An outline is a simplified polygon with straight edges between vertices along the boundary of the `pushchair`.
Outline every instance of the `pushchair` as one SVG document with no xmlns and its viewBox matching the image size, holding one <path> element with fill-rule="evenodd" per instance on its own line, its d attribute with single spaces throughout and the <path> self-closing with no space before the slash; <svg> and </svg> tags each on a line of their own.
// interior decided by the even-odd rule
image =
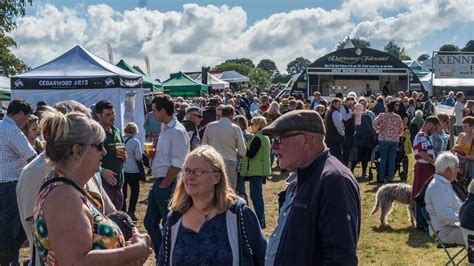
<svg viewBox="0 0 474 266">
<path fill-rule="evenodd" d="M 406 182 L 408 175 L 408 158 L 405 153 L 405 146 L 404 148 L 405 137 L 400 137 L 399 143 L 397 149 L 395 160 L 395 170 L 394 174 L 398 173 L 399 178 L 402 182 Z M 376 177 L 378 181 L 380 175 L 379 171 L 380 161 L 380 148 L 378 142 L 372 152 L 368 176 L 369 181 L 372 181 L 374 178 L 373 170 L 375 169 Z M 388 171 L 388 166 L 385 170 Z M 387 173 L 384 175 L 388 175 Z"/>
</svg>

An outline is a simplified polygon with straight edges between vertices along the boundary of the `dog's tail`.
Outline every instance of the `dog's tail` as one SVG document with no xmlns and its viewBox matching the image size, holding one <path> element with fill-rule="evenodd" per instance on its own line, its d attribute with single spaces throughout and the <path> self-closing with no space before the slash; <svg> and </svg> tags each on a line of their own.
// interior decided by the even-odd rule
<svg viewBox="0 0 474 266">
<path fill-rule="evenodd" d="M 373 209 L 371 215 L 374 215 L 379 209 L 380 208 L 379 203 L 379 199 L 378 195 L 379 197 L 378 192 L 375 197 L 375 204 Z"/>
</svg>

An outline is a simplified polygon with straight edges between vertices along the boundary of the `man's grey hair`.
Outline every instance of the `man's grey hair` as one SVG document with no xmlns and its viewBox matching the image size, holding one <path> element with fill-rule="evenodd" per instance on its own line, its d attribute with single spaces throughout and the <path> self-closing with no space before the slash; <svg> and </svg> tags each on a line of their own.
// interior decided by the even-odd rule
<svg viewBox="0 0 474 266">
<path fill-rule="evenodd" d="M 423 111 L 419 110 L 416 110 L 415 113 L 415 117 L 422 117 L 423 115 Z"/>
<path fill-rule="evenodd" d="M 451 169 L 456 169 L 459 165 L 459 159 L 452 152 L 448 151 L 442 153 L 436 158 L 435 163 L 435 173 L 443 176 L 448 168 Z"/>
</svg>

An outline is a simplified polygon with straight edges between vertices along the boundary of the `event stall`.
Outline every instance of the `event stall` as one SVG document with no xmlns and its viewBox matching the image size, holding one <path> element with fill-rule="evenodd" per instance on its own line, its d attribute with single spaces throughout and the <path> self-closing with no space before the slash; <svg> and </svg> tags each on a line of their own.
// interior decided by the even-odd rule
<svg viewBox="0 0 474 266">
<path fill-rule="evenodd" d="M 173 76 L 162 83 L 163 85 L 164 92 L 170 95 L 175 97 L 179 96 L 186 97 L 186 96 L 191 97 L 201 96 L 203 94 L 208 94 L 208 86 L 201 83 L 197 82 L 182 72 L 178 72 Z"/>
<path fill-rule="evenodd" d="M 115 65 L 125 70 L 136 74 L 142 76 L 142 81 L 144 90 L 145 89 L 149 89 L 150 92 L 154 92 L 163 91 L 162 85 L 161 83 L 157 81 L 152 79 L 142 72 L 138 67 L 136 68 L 131 66 L 122 59 Z"/>
<path fill-rule="evenodd" d="M 143 90 L 141 76 L 122 69 L 107 62 L 78 45 L 59 57 L 43 65 L 21 74 L 11 77 L 12 99 L 26 99 L 35 106 L 38 101 L 44 101 L 50 105 L 63 100 L 75 100 L 89 107 L 101 100 L 110 100 L 115 106 L 116 117 L 115 126 L 122 130 L 125 124 L 134 121 L 140 128 L 144 121 Z M 142 131 L 138 138 L 144 141 L 144 135 Z"/>
<path fill-rule="evenodd" d="M 4 76 L 0 76 L 0 102 L 3 101 L 10 101 L 11 94 L 10 85 L 10 80 L 9 78 Z"/>
<path fill-rule="evenodd" d="M 217 78 L 213 75 L 211 73 L 207 73 L 207 85 L 214 91 L 222 91 L 230 87 L 230 83 Z M 185 74 L 197 82 L 201 82 L 202 80 L 202 73 L 200 72 L 194 72 Z"/>
<path fill-rule="evenodd" d="M 212 75 L 223 81 L 231 83 L 238 83 L 249 82 L 250 78 L 237 72 L 232 70 L 233 71 L 225 71 L 221 73 L 216 73 Z"/>
<path fill-rule="evenodd" d="M 346 95 L 348 92 L 353 91 L 360 95 L 365 93 L 366 83 L 371 87 L 372 92 L 377 92 L 382 91 L 382 88 L 387 82 L 390 94 L 398 91 L 417 90 L 424 90 L 419 79 L 411 69 L 407 65 L 397 58 L 388 53 L 373 49 L 367 48 L 347 48 L 332 52 L 320 58 L 307 67 L 306 71 L 302 73 L 293 86 L 293 90 L 309 95 L 316 91 L 320 91 L 322 95 L 327 96 L 339 93 Z"/>
</svg>

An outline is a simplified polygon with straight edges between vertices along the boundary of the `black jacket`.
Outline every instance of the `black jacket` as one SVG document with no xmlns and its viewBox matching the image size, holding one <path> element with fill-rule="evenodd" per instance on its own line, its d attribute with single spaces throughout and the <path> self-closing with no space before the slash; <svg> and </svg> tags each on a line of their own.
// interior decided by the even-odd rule
<svg viewBox="0 0 474 266">
<path fill-rule="evenodd" d="M 297 190 L 282 234 L 275 261 L 275 265 L 358 265 L 357 244 L 360 231 L 361 213 L 360 193 L 357 182 L 350 171 L 337 158 L 330 155 L 327 149 L 308 166 L 297 171 Z"/>
</svg>

